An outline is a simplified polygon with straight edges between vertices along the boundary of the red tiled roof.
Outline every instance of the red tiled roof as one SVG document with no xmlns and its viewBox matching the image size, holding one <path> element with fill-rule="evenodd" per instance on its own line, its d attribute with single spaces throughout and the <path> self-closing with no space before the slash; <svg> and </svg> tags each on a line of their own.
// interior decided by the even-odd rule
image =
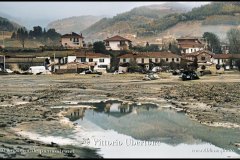
<svg viewBox="0 0 240 160">
<path fill-rule="evenodd" d="M 114 36 L 110 38 L 105 39 L 104 41 L 130 41 L 131 43 L 131 40 L 125 38 L 118 35 Z"/>
<path fill-rule="evenodd" d="M 78 34 L 74 32 L 70 33 L 72 34 L 65 34 L 60 37 L 62 38 L 85 38 L 83 36 Z"/>
<path fill-rule="evenodd" d="M 187 53 L 183 54 L 183 57 L 193 57 L 203 53 L 206 53 L 212 56 L 214 56 L 214 53 L 211 52 L 206 50 L 203 50 L 194 52 L 190 53 Z"/>
<path fill-rule="evenodd" d="M 203 38 L 201 37 L 197 37 L 185 36 L 186 37 L 182 37 L 175 39 L 178 40 L 190 40 L 188 39 L 193 40 L 193 39 L 196 40 Z"/>
<path fill-rule="evenodd" d="M 170 52 L 140 52 L 138 53 L 133 53 L 125 54 L 118 57 L 120 58 L 180 58 L 180 56 L 172 53 Z"/>
<path fill-rule="evenodd" d="M 79 57 L 94 58 L 110 58 L 110 55 L 108 55 L 100 53 L 86 52 L 88 53 L 78 52 L 77 51 L 76 56 Z"/>
<path fill-rule="evenodd" d="M 236 59 L 240 59 L 240 54 L 215 54 L 213 57 L 213 58 L 218 59 L 230 59 L 231 58 Z"/>
</svg>

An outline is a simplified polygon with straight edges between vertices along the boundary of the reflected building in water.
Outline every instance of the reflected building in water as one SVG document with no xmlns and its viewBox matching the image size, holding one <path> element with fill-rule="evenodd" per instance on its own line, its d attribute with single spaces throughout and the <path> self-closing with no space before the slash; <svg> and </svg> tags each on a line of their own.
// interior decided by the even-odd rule
<svg viewBox="0 0 240 160">
<path fill-rule="evenodd" d="M 93 109 L 93 114 L 94 116 L 94 112 L 99 113 L 104 113 L 109 115 L 107 116 L 121 117 L 127 115 L 131 113 L 137 114 L 141 111 L 139 110 L 145 110 L 149 111 L 149 108 L 155 107 L 151 104 L 144 104 L 140 105 L 135 103 L 131 103 L 119 101 L 105 101 L 107 102 L 91 103 L 91 104 L 94 108 L 95 109 L 91 108 L 92 111 Z M 65 109 L 65 117 L 69 118 L 71 121 L 75 121 L 79 119 L 82 119 L 83 121 L 83 118 L 85 115 L 86 110 L 89 110 L 89 108 L 85 107 L 81 106 L 83 107 L 73 108 L 69 108 Z M 83 104 L 81 105 L 87 105 L 85 104 L 87 103 Z M 90 105 L 90 104 L 86 104 L 89 105 Z"/>
</svg>

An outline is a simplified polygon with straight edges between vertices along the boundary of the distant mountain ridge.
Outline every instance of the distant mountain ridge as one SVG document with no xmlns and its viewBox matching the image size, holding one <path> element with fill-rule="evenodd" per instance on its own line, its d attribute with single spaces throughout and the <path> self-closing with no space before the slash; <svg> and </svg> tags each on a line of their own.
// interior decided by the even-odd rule
<svg viewBox="0 0 240 160">
<path fill-rule="evenodd" d="M 47 25 L 47 29 L 52 28 L 53 28 L 59 33 L 64 34 L 73 32 L 77 32 L 78 33 L 82 31 L 90 26 L 101 19 L 102 18 L 104 17 L 100 16 L 96 16 L 86 15 L 84 16 L 76 16 L 62 19 L 58 20 L 52 22 Z"/>
<path fill-rule="evenodd" d="M 102 38 L 107 37 L 120 33 L 125 33 L 149 35 L 152 34 L 147 30 L 145 29 L 145 25 L 152 24 L 155 20 L 160 19 L 165 16 L 170 14 L 177 13 L 185 13 L 191 10 L 193 8 L 188 4 L 186 4 L 174 2 L 170 2 L 162 4 L 138 7 L 131 10 L 127 12 L 123 13 L 117 15 L 112 18 L 104 18 L 94 24 L 82 32 L 90 39 L 104 39 Z"/>
<path fill-rule="evenodd" d="M 15 31 L 22 26 L 20 26 L 20 25 L 7 19 L 8 18 L 4 18 L 0 16 L 0 31 L 11 31 L 9 32 Z"/>
</svg>

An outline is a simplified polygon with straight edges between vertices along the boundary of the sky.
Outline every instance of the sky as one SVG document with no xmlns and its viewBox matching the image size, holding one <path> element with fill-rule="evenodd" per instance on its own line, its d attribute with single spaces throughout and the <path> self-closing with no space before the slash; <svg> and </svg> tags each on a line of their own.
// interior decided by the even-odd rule
<svg viewBox="0 0 240 160">
<path fill-rule="evenodd" d="M 16 18 L 20 21 L 25 23 L 28 21 L 34 25 L 34 23 L 46 23 L 45 25 L 50 22 L 54 20 L 75 16 L 86 15 L 105 16 L 110 17 L 120 13 L 128 11 L 136 7 L 147 5 L 158 4 L 164 3 L 165 2 L 147 1 L 138 1 L 140 2 L 135 1 L 125 2 L 127 1 L 119 2 L 113 2 L 115 1 L 109 2 L 101 2 L 97 1 L 93 2 L 88 1 L 82 2 L 78 2 L 74 1 L 70 2 L 32 2 L 9 2 L 0 2 L 0 12 L 8 15 L 12 17 Z M 198 3 L 205 4 L 210 2 L 191 2 L 194 4 Z M 185 3 L 190 3 L 188 2 L 182 2 Z"/>
</svg>

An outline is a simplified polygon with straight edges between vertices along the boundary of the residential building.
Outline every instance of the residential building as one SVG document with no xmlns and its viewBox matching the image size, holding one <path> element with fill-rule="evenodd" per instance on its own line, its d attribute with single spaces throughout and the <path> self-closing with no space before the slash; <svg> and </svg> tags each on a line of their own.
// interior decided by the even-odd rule
<svg viewBox="0 0 240 160">
<path fill-rule="evenodd" d="M 61 42 L 62 46 L 66 47 L 67 48 L 82 48 L 84 46 L 84 42 L 83 40 L 84 38 L 81 33 L 80 35 L 78 34 L 73 32 L 70 34 L 65 34 L 61 36 Z"/>
<path fill-rule="evenodd" d="M 109 69 L 110 67 L 111 58 L 110 55 L 108 55 L 100 53 L 86 52 L 87 53 L 77 52 L 76 55 L 76 62 L 83 63 L 87 62 L 88 63 L 94 62 L 96 64 L 94 68 L 92 69 L 95 70 L 101 68 Z"/>
<path fill-rule="evenodd" d="M 182 59 L 185 59 L 190 61 L 193 62 L 195 58 L 197 58 L 197 62 L 200 63 L 205 63 L 209 62 L 213 63 L 213 59 L 214 53 L 211 52 L 206 50 L 199 50 L 201 51 L 197 51 L 192 53 L 188 53 L 182 54 Z"/>
<path fill-rule="evenodd" d="M 51 67 L 52 65 L 52 71 L 57 70 L 73 70 L 70 72 L 77 72 L 75 71 L 79 69 L 78 68 L 82 69 L 83 68 L 91 70 L 100 70 L 104 72 L 105 72 L 107 71 L 105 70 L 110 68 L 110 55 L 100 54 L 102 53 L 84 52 L 79 52 L 75 51 L 77 52 L 70 52 L 66 55 L 67 54 L 62 54 L 56 55 L 50 59 L 52 60 Z M 53 60 L 54 58 L 55 56 L 55 60 Z M 65 71 L 68 72 L 70 71 Z"/>
<path fill-rule="evenodd" d="M 182 55 L 183 54 L 188 53 L 186 54 L 196 52 L 202 50 L 204 50 L 206 47 L 206 43 L 205 43 L 203 38 L 195 37 L 182 37 L 177 39 L 176 38 L 178 46 L 181 50 Z"/>
<path fill-rule="evenodd" d="M 131 45 L 131 43 L 132 41 L 123 37 L 122 37 L 118 35 L 114 36 L 110 38 L 108 38 L 104 40 L 105 44 L 107 50 L 112 50 L 116 51 L 123 50 L 128 50 L 130 45 Z"/>
<path fill-rule="evenodd" d="M 125 63 L 129 63 L 132 61 L 130 60 L 135 60 L 137 64 L 143 67 L 147 70 L 151 69 L 150 68 L 150 63 L 161 64 L 159 63 L 163 60 L 168 63 L 172 62 L 179 63 L 181 62 L 181 56 L 174 54 L 170 52 L 141 52 L 137 53 L 131 53 L 122 55 L 117 58 L 120 58 L 120 65 L 124 64 Z"/>
<path fill-rule="evenodd" d="M 221 47 L 221 50 L 223 54 L 228 54 L 229 52 L 229 46 L 230 48 L 229 44 L 222 42 L 220 43 Z"/>
<path fill-rule="evenodd" d="M 240 60 L 240 54 L 216 54 L 212 57 L 214 58 L 213 62 L 216 64 L 225 66 L 226 69 L 230 69 L 230 61 L 232 61 L 232 64 L 233 68 L 237 68 L 236 63 L 237 60 Z"/>
</svg>

